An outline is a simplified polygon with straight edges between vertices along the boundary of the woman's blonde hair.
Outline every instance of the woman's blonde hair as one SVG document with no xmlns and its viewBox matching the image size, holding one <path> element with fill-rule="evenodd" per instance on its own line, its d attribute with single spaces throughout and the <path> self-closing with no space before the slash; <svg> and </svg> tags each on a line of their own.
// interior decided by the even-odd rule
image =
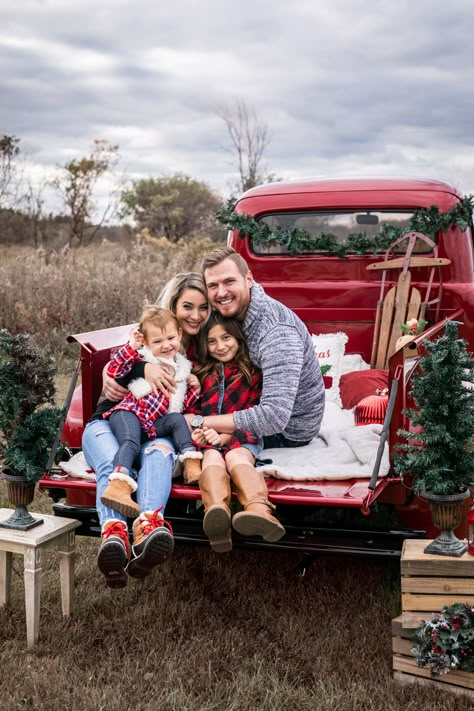
<svg viewBox="0 0 474 711">
<path fill-rule="evenodd" d="M 186 272 L 178 274 L 169 280 L 165 285 L 158 297 L 156 304 L 175 313 L 178 300 L 182 294 L 187 289 L 194 289 L 201 293 L 207 301 L 209 307 L 207 292 L 204 280 L 202 275 L 196 272 Z"/>
</svg>

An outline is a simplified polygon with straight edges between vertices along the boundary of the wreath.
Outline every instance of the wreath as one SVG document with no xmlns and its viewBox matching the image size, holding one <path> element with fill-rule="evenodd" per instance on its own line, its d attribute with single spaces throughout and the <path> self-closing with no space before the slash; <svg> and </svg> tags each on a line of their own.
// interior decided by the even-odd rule
<svg viewBox="0 0 474 711">
<path fill-rule="evenodd" d="M 428 621 L 424 622 L 416 631 L 413 639 L 415 643 L 411 651 L 415 656 L 417 665 L 421 667 L 429 666 L 433 675 L 443 674 L 453 669 L 458 669 L 464 671 L 474 671 L 474 607 L 467 604 L 456 603 L 450 606 L 445 606 Z"/>
<path fill-rule="evenodd" d="M 251 238 L 253 245 L 269 247 L 284 246 L 290 255 L 295 255 L 310 251 L 318 251 L 343 258 L 349 253 L 362 254 L 376 254 L 387 249 L 395 240 L 412 231 L 428 234 L 434 234 L 440 231 L 445 231 L 452 225 L 458 226 L 463 232 L 472 225 L 474 206 L 474 195 L 468 195 L 448 211 L 441 213 L 436 205 L 414 211 L 407 227 L 399 228 L 382 222 L 378 231 L 374 236 L 370 237 L 363 233 L 350 233 L 344 242 L 340 242 L 333 233 L 321 233 L 313 238 L 306 230 L 296 227 L 286 230 L 277 227 L 272 228 L 266 223 L 248 214 L 235 213 L 236 199 L 231 197 L 223 208 L 217 211 L 216 219 L 230 230 L 238 230 L 241 238 L 247 237 Z"/>
</svg>

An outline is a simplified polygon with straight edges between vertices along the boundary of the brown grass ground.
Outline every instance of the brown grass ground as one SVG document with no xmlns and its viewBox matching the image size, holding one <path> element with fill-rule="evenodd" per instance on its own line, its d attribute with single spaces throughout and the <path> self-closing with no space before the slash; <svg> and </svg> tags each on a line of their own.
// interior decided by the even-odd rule
<svg viewBox="0 0 474 711">
<path fill-rule="evenodd" d="M 471 708 L 468 699 L 416 686 L 402 687 L 391 681 L 391 620 L 399 612 L 399 580 L 397 564 L 326 558 L 318 559 L 301 578 L 292 572 L 297 559 L 291 554 L 238 551 L 219 556 L 204 548 L 178 546 L 173 559 L 144 581 L 131 580 L 126 590 L 113 591 L 105 587 L 94 563 L 99 540 L 77 537 L 75 612 L 70 619 L 62 619 L 57 554 L 53 551 L 45 553 L 41 606 L 40 641 L 35 648 L 27 650 L 23 590 L 22 558 L 15 556 L 11 606 L 0 611 L 1 706 L 6 711 L 21 709 L 120 711 L 124 709 L 182 711 L 253 711 L 280 709 L 339 711 L 459 711 Z M 49 513 L 52 509 L 45 494 L 37 494 L 31 510 Z M 0 483 L 0 506 L 7 506 L 4 483 Z"/>
</svg>

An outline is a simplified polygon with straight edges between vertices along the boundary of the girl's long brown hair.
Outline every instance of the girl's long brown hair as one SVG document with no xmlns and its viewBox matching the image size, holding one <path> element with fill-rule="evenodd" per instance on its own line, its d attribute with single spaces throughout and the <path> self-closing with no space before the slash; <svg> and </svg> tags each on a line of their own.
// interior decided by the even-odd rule
<svg viewBox="0 0 474 711">
<path fill-rule="evenodd" d="M 220 362 L 210 356 L 208 350 L 208 339 L 210 330 L 217 325 L 223 326 L 224 330 L 236 339 L 238 343 L 238 348 L 234 360 L 238 368 L 238 372 L 231 381 L 240 376 L 250 385 L 253 376 L 257 370 L 251 362 L 249 357 L 247 345 L 242 329 L 241 324 L 237 319 L 223 317 L 217 312 L 212 312 L 208 320 L 203 325 L 199 334 L 197 350 L 197 355 L 198 365 L 193 368 L 193 373 L 195 373 L 202 384 L 204 380 L 212 371 L 216 370 Z"/>
</svg>

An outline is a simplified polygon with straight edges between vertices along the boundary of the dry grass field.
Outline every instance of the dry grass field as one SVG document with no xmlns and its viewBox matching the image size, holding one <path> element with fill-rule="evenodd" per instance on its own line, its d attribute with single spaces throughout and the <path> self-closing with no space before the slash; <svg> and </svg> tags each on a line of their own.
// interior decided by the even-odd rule
<svg viewBox="0 0 474 711">
<path fill-rule="evenodd" d="M 50 351 L 57 359 L 60 370 L 65 371 L 62 360 L 74 354 L 74 348 L 66 344 L 66 336 L 70 334 L 135 322 L 138 318 L 145 301 L 155 301 L 162 287 L 168 279 L 178 272 L 198 269 L 203 256 L 216 245 L 210 241 L 202 240 L 173 244 L 163 238 L 151 241 L 134 241 L 127 248 L 109 243 L 87 248 L 47 253 L 25 246 L 1 245 L 0 276 L 0 328 L 7 328 L 13 332 L 29 332 L 39 346 Z"/>
<path fill-rule="evenodd" d="M 144 581 L 131 580 L 126 589 L 114 592 L 104 586 L 94 564 L 99 540 L 77 538 L 75 614 L 68 620 L 62 620 L 57 555 L 52 551 L 45 554 L 39 645 L 29 651 L 26 646 L 21 557 L 15 557 L 11 607 L 0 611 L 1 706 L 6 711 L 24 709 L 118 711 L 133 709 L 140 711 L 276 711 L 283 708 L 301 711 L 462 711 L 472 708 L 465 698 L 413 686 L 400 686 L 391 680 L 391 619 L 399 612 L 399 580 L 397 564 L 330 558 L 317 559 L 302 578 L 292 571 L 298 558 L 291 554 L 238 551 L 219 556 L 206 549 L 178 546 L 173 559 Z M 45 494 L 37 494 L 31 510 L 51 512 L 50 503 Z M 0 506 L 6 506 L 4 484 L 0 484 Z"/>
<path fill-rule="evenodd" d="M 398 564 L 394 563 L 328 558 L 317 559 L 302 578 L 293 572 L 298 559 L 294 554 L 236 550 L 220 556 L 205 548 L 177 546 L 174 557 L 144 581 L 132 580 L 125 590 L 112 591 L 104 586 L 95 564 L 98 539 L 77 538 L 75 613 L 69 620 L 62 619 L 57 555 L 52 551 L 45 555 L 41 603 L 40 641 L 33 650 L 26 647 L 22 559 L 15 556 L 11 605 L 0 610 L 0 699 L 2 711 L 29 709 L 88 711 L 281 711 L 464 711 L 473 707 L 466 698 L 415 686 L 398 686 L 391 679 L 391 619 L 399 613 L 400 597 Z M 63 392 L 71 362 L 63 341 L 67 334 L 134 320 L 144 297 L 153 298 L 162 284 L 172 273 L 197 266 L 203 244 L 177 250 L 167 247 L 158 253 L 139 245 L 127 252 L 114 248 L 45 257 L 30 250 L 6 250 L 0 266 L 0 322 L 11 329 L 27 330 L 57 357 L 61 365 L 59 384 Z M 46 495 L 38 492 L 30 510 L 51 514 L 51 504 Z M 0 481 L 0 506 L 7 507 L 4 484 Z"/>
</svg>

